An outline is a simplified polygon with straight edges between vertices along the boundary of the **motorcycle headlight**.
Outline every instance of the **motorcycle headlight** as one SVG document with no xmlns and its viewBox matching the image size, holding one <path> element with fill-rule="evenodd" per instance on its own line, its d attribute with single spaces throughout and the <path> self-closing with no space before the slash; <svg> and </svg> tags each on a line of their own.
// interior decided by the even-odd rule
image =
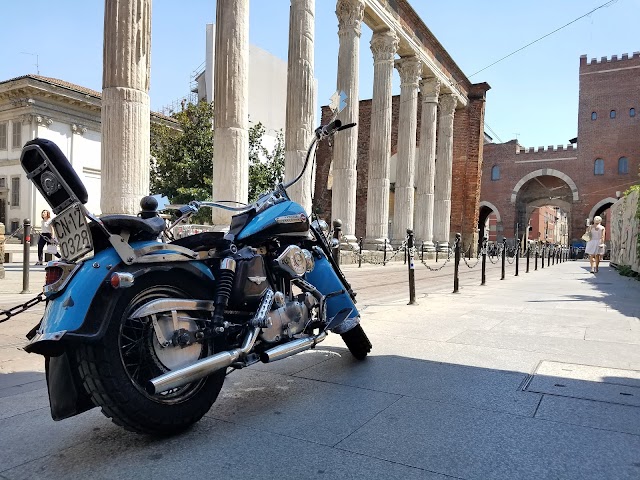
<svg viewBox="0 0 640 480">
<path fill-rule="evenodd" d="M 300 277 L 304 275 L 307 270 L 307 259 L 304 253 L 306 251 L 295 245 L 290 245 L 276 258 L 276 262 L 279 267 L 294 277 Z"/>
</svg>

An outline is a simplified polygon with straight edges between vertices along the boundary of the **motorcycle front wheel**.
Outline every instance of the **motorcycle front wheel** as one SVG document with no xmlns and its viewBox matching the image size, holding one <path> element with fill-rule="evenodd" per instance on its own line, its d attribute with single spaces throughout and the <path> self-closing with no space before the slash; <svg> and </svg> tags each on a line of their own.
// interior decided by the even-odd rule
<svg viewBox="0 0 640 480">
<path fill-rule="evenodd" d="M 102 306 L 89 314 L 99 315 L 112 310 L 106 332 L 99 343 L 81 345 L 77 352 L 77 363 L 84 386 L 95 404 L 101 407 L 103 414 L 120 426 L 133 432 L 160 435 L 170 435 L 184 430 L 201 419 L 215 401 L 222 387 L 225 376 L 224 369 L 195 382 L 158 394 L 149 394 L 144 388 L 149 380 L 169 371 L 189 364 L 216 352 L 213 343 L 195 343 L 187 347 L 173 346 L 161 346 L 155 331 L 156 326 L 162 330 L 165 337 L 170 337 L 175 328 L 175 320 L 171 316 L 163 317 L 134 319 L 130 317 L 131 313 L 148 302 L 161 298 L 206 298 L 213 295 L 191 279 L 158 271 L 142 276 L 131 288 L 115 290 L 110 300 L 115 304 Z M 178 312 L 179 327 L 192 331 L 204 326 L 204 321 L 196 317 L 190 312 Z"/>
</svg>

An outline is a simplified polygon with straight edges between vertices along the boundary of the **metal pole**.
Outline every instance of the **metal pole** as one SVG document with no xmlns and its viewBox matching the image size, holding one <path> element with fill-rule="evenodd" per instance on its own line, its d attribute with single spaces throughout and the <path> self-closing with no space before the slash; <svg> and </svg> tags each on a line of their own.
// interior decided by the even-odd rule
<svg viewBox="0 0 640 480">
<path fill-rule="evenodd" d="M 338 240 L 333 242 L 334 243 L 332 251 L 332 255 L 335 262 L 340 267 L 340 248 L 341 230 L 342 224 L 341 220 L 337 219 L 332 222 L 334 229 L 334 237 L 333 235 L 334 240 Z"/>
<path fill-rule="evenodd" d="M 549 248 L 547 248 L 547 266 L 548 268 L 551 264 L 551 249 Z"/>
<path fill-rule="evenodd" d="M 516 241 L 515 260 L 515 276 L 519 276 L 519 264 L 520 248 L 520 244 L 517 237 L 516 236 Z"/>
<path fill-rule="evenodd" d="M 552 265 L 555 265 L 556 249 L 555 245 L 552 249 L 551 253 L 550 251 L 552 258 Z"/>
<path fill-rule="evenodd" d="M 362 260 L 363 242 L 363 237 L 360 237 L 359 242 L 359 249 L 358 264 L 358 268 L 361 268 Z"/>
<path fill-rule="evenodd" d="M 541 268 L 544 269 L 545 265 L 545 247 L 544 243 L 541 247 Z"/>
<path fill-rule="evenodd" d="M 529 273 L 530 267 L 530 244 L 528 240 L 527 241 L 526 260 L 526 273 Z"/>
<path fill-rule="evenodd" d="M 424 240 L 421 245 L 421 261 L 424 262 Z"/>
<path fill-rule="evenodd" d="M 387 240 L 385 237 L 384 241 L 384 245 L 383 260 L 383 266 L 386 266 L 387 252 Z"/>
<path fill-rule="evenodd" d="M 461 256 L 461 234 L 456 232 L 455 241 L 455 246 L 454 269 L 454 286 L 453 293 L 459 293 L 459 264 Z"/>
<path fill-rule="evenodd" d="M 539 254 L 538 249 L 538 244 L 536 241 L 535 253 L 535 257 L 534 270 L 537 271 L 538 267 L 538 258 Z"/>
<path fill-rule="evenodd" d="M 501 265 L 501 280 L 505 280 L 505 273 L 506 263 L 505 265 L 506 257 L 506 238 L 503 238 L 502 260 Z"/>
<path fill-rule="evenodd" d="M 435 261 L 437 264 L 438 260 L 438 248 L 436 248 L 435 257 Z"/>
<path fill-rule="evenodd" d="M 415 274 L 413 257 L 414 235 L 413 230 L 407 229 L 408 238 L 407 241 L 407 253 L 409 260 L 408 266 L 409 286 L 409 293 L 410 299 L 408 305 L 416 305 L 415 294 Z"/>
<path fill-rule="evenodd" d="M 487 246 L 487 238 L 483 238 L 482 255 L 481 277 L 481 285 L 485 285 L 486 283 L 486 268 Z"/>
<path fill-rule="evenodd" d="M 31 224 L 30 219 L 24 219 L 23 224 L 23 285 L 22 294 L 26 294 L 30 293 L 29 285 L 30 249 L 30 244 Z"/>
</svg>

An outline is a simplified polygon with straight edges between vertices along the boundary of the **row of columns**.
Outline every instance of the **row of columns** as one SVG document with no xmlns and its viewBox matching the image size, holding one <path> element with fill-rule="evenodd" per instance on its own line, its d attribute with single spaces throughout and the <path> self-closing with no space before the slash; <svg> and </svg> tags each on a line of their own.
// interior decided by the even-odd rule
<svg viewBox="0 0 640 480">
<path fill-rule="evenodd" d="M 450 218 L 453 122 L 456 100 L 452 94 L 441 94 L 439 81 L 423 73 L 423 67 L 416 55 L 394 60 L 400 43 L 395 33 L 388 30 L 374 32 L 371 45 L 374 61 L 374 82 L 371 119 L 366 235 L 370 244 L 389 238 L 388 219 L 392 110 L 392 77 L 394 65 L 401 76 L 400 112 L 392 242 L 404 240 L 406 228 L 414 228 L 418 237 L 429 248 L 435 239 L 441 247 L 448 246 Z M 104 213 L 136 213 L 140 197 L 147 193 L 149 178 L 149 77 L 151 0 L 106 0 L 105 5 L 105 44 L 102 121 L 103 125 L 102 156 L 103 160 L 102 209 Z M 248 118 L 249 0 L 217 0 L 216 18 L 214 102 L 216 106 L 214 142 L 213 197 L 219 200 L 246 202 L 248 193 Z M 315 99 L 313 67 L 315 0 L 291 0 L 285 143 L 285 174 L 288 181 L 300 172 L 313 128 Z M 343 123 L 359 122 L 359 47 L 364 10 L 364 0 L 337 0 L 336 11 L 339 23 L 339 42 L 337 88 L 346 93 L 349 100 L 341 116 Z M 345 234 L 355 234 L 358 128 L 343 131 L 334 140 L 332 218 L 341 218 Z M 290 195 L 309 211 L 311 207 L 311 169 L 292 190 Z M 421 143 L 416 157 L 417 100 L 419 88 L 422 97 Z M 229 226 L 231 213 L 214 209 L 214 225 Z M 436 162 L 436 124 L 438 141 Z"/>
<path fill-rule="evenodd" d="M 371 245 L 383 242 L 390 237 L 393 244 L 404 240 L 407 228 L 412 228 L 428 250 L 435 250 L 434 239 L 440 249 L 448 249 L 451 206 L 451 180 L 453 153 L 453 119 L 457 102 L 455 96 L 449 93 L 440 94 L 440 82 L 434 77 L 423 74 L 424 68 L 417 56 L 407 56 L 395 61 L 399 43 L 395 32 L 389 30 L 374 32 L 371 42 L 374 64 L 374 78 L 371 119 L 366 231 L 366 244 Z M 343 90 L 351 101 L 341 115 L 343 123 L 357 122 L 359 118 L 358 83 L 359 41 L 364 11 L 363 0 L 338 0 L 336 11 L 339 23 L 338 90 Z M 353 129 L 342 133 L 335 141 L 333 163 L 332 218 L 340 218 L 343 222 L 343 232 L 352 235 L 355 231 L 356 191 L 357 130 Z M 394 66 L 398 69 L 401 83 L 393 231 L 388 231 L 392 113 L 392 78 Z M 416 156 L 417 105 L 419 89 L 421 93 L 422 105 L 420 148 Z M 436 158 L 436 125 L 438 138 L 437 163 Z"/>
</svg>

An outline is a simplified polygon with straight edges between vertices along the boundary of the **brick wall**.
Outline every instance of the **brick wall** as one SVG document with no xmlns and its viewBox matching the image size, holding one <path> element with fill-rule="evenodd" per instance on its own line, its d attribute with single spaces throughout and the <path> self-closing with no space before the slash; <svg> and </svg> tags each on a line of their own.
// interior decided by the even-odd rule
<svg viewBox="0 0 640 480">
<path fill-rule="evenodd" d="M 554 176 L 537 177 L 545 186 L 540 186 L 536 180 L 530 180 L 522 189 L 519 195 L 528 195 L 527 200 L 539 203 L 548 197 L 550 205 L 556 205 L 569 210 L 569 240 L 578 240 L 584 231 L 586 219 L 594 206 L 606 198 L 615 198 L 617 191 L 625 191 L 631 184 L 639 182 L 638 175 L 640 163 L 640 53 L 630 56 L 587 62 L 586 56 L 581 57 L 579 71 L 580 83 L 578 123 L 578 146 L 544 146 L 533 148 L 521 148 L 515 140 L 500 144 L 488 144 L 484 146 L 484 158 L 481 200 L 494 204 L 500 212 L 505 236 L 513 238 L 515 222 L 526 223 L 523 212 L 517 210 L 518 206 L 511 203 L 511 196 L 515 186 L 526 174 L 543 169 L 550 169 L 568 176 L 576 184 L 579 198 L 575 202 L 570 190 L 564 181 Z M 628 174 L 618 174 L 618 158 L 625 156 L 628 160 Z M 604 175 L 594 175 L 594 161 L 599 158 L 604 159 Z M 500 180 L 491 182 L 491 169 L 496 164 L 500 169 Z M 628 111 L 635 107 L 636 117 L 631 117 Z M 610 110 L 616 110 L 616 118 L 610 118 Z M 596 112 L 597 119 L 591 120 L 592 112 Z"/>
</svg>

